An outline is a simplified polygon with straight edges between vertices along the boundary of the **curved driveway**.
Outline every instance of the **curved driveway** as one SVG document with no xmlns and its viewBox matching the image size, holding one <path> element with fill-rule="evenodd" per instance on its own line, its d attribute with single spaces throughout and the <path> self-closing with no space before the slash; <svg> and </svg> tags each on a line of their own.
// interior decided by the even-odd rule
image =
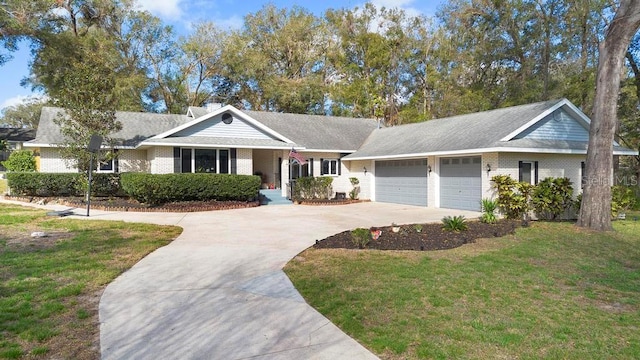
<svg viewBox="0 0 640 360">
<path fill-rule="evenodd" d="M 170 244 L 153 252 L 119 277 L 107 287 L 101 298 L 99 310 L 101 353 L 104 359 L 376 359 L 374 355 L 345 334 L 303 300 L 282 270 L 287 262 L 318 239 L 352 228 L 421 222 L 438 221 L 444 216 L 462 214 L 470 218 L 479 214 L 467 211 L 427 208 L 379 203 L 361 203 L 341 206 L 264 206 L 247 209 L 177 214 L 91 211 L 91 219 L 118 220 L 177 225 L 184 228 L 183 233 Z"/>
</svg>

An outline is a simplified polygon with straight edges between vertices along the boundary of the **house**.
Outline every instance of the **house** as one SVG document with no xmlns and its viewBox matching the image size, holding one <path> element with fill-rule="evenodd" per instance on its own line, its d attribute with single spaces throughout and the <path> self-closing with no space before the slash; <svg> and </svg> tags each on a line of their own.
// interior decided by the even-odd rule
<svg viewBox="0 0 640 360">
<path fill-rule="evenodd" d="M 369 119 L 290 114 L 239 110 L 229 105 L 213 110 L 191 107 L 185 116 L 119 112 L 117 116 L 124 128 L 115 135 L 119 156 L 113 162 L 101 164 L 99 171 L 169 173 L 200 172 L 250 174 L 262 173 L 265 183 L 278 188 L 285 197 L 291 179 L 305 176 L 332 176 L 334 191 L 347 192 L 351 191 L 350 177 L 359 178 L 361 187 L 360 198 L 401 204 L 471 210 L 479 210 L 482 197 L 492 197 L 490 178 L 498 174 L 507 174 L 519 180 L 534 183 L 546 177 L 569 177 L 575 185 L 581 183 L 588 140 L 589 118 L 566 99 L 561 99 L 380 129 L 375 120 Z M 62 139 L 53 120 L 61 110 L 54 108 L 44 108 L 36 138 L 24 145 L 39 150 L 39 170 L 43 172 L 75 171 L 59 158 L 56 148 Z M 614 144 L 614 155 L 637 155 L 635 151 Z M 293 149 L 309 161 L 303 165 L 288 155 Z"/>
<path fill-rule="evenodd" d="M 5 127 L 0 127 L 0 140 L 3 140 L 7 142 L 8 147 L 5 151 L 0 151 L 0 171 L 5 171 L 6 169 L 2 166 L 2 162 L 7 160 L 9 156 L 12 151 L 22 149 L 23 143 L 34 139 L 36 135 L 36 131 L 32 129 L 19 128 Z"/>
</svg>

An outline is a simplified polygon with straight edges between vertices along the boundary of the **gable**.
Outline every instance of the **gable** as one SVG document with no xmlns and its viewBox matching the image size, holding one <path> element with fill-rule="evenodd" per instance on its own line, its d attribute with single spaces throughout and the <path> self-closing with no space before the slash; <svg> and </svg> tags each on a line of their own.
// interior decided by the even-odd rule
<svg viewBox="0 0 640 360">
<path fill-rule="evenodd" d="M 170 135 L 170 137 L 201 137 L 224 138 L 264 139 L 271 140 L 275 138 L 263 130 L 230 112 L 224 112 L 216 115 L 210 118 L 195 124 Z M 225 115 L 226 123 L 222 118 Z"/>
<path fill-rule="evenodd" d="M 552 112 L 536 123 L 516 136 L 515 139 L 548 140 L 581 141 L 587 142 L 589 138 L 589 132 L 579 121 L 574 118 L 563 108 L 559 108 Z"/>
</svg>

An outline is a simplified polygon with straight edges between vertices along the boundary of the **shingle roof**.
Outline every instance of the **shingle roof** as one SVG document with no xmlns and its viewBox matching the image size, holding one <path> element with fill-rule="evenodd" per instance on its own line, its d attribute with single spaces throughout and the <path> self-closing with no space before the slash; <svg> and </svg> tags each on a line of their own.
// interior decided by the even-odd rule
<svg viewBox="0 0 640 360">
<path fill-rule="evenodd" d="M 247 115 L 309 150 L 326 150 L 353 151 L 359 148 L 365 140 L 377 126 L 377 122 L 373 119 L 341 117 L 334 117 L 315 115 L 280 113 L 242 110 Z"/>
<path fill-rule="evenodd" d="M 470 114 L 432 120 L 420 123 L 410 124 L 374 130 L 359 150 L 344 159 L 372 158 L 388 156 L 399 156 L 406 155 L 489 148 L 500 146 L 500 140 L 526 124 L 547 110 L 563 100 L 548 101 Z"/>
<path fill-rule="evenodd" d="M 185 115 L 160 114 L 152 113 L 124 112 L 116 112 L 116 118 L 123 123 L 122 130 L 112 135 L 118 146 L 132 147 L 144 140 L 148 138 L 193 120 Z M 43 107 L 40 120 L 36 136 L 32 143 L 41 144 L 59 144 L 64 142 L 64 138 L 61 134 L 58 125 L 54 124 L 54 119 L 63 111 L 61 108 L 49 107 Z"/>
<path fill-rule="evenodd" d="M 29 141 L 35 138 L 36 130 L 31 129 L 17 128 L 0 128 L 0 140 L 5 140 L 9 141 L 22 142 Z"/>
</svg>

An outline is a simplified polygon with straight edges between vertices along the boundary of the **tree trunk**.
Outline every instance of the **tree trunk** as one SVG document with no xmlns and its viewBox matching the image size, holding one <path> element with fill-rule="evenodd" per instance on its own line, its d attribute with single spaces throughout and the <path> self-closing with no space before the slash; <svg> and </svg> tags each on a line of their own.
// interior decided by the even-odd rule
<svg viewBox="0 0 640 360">
<path fill-rule="evenodd" d="M 612 231 L 611 216 L 611 187 L 613 159 L 613 146 L 614 134 L 617 121 L 617 99 L 619 91 L 621 71 L 624 64 L 625 54 L 632 38 L 640 26 L 640 0 L 621 0 L 620 5 L 606 33 L 604 41 L 600 44 L 593 114 L 590 130 L 589 145 L 587 153 L 586 172 L 587 181 L 584 188 L 583 198 L 578 221 L 578 226 L 600 231 Z"/>
</svg>

